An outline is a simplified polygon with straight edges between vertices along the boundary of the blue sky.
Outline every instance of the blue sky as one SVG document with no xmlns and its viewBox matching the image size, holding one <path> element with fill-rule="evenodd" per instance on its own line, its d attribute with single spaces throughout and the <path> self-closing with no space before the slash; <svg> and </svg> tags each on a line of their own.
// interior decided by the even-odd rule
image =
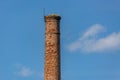
<svg viewBox="0 0 120 80">
<path fill-rule="evenodd" d="M 45 14 L 57 13 L 61 15 L 62 19 L 61 20 L 61 72 L 62 80 L 120 80 L 120 24 L 120 0 L 56 0 L 18 0 L 0 0 L 0 80 L 43 80 L 44 68 L 44 41 L 45 25 L 43 17 L 43 10 L 45 7 Z"/>
</svg>

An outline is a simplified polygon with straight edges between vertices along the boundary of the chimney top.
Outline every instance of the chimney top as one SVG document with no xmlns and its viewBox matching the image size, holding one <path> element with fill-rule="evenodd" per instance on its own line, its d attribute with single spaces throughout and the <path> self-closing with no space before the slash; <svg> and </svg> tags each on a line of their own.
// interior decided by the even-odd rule
<svg viewBox="0 0 120 80">
<path fill-rule="evenodd" d="M 61 18 L 61 16 L 57 14 L 50 14 L 46 16 L 44 16 L 45 21 L 47 19 L 53 19 L 60 20 Z"/>
</svg>

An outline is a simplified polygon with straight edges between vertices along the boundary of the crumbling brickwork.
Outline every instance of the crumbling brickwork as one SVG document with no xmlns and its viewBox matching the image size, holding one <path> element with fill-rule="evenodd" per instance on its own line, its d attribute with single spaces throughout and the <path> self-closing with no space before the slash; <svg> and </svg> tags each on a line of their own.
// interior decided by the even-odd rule
<svg viewBox="0 0 120 80">
<path fill-rule="evenodd" d="M 61 17 L 58 15 L 47 15 L 49 16 L 45 16 L 46 27 L 45 36 L 45 59 L 44 72 L 45 70 L 44 75 L 44 80 L 60 80 L 60 28 L 59 30 L 60 26 L 60 21 Z"/>
</svg>

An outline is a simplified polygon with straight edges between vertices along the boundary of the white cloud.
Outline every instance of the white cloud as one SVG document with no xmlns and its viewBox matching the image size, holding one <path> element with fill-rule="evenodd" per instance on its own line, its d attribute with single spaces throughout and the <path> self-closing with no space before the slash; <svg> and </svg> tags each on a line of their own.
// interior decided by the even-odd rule
<svg viewBox="0 0 120 80">
<path fill-rule="evenodd" d="M 17 64 L 15 65 L 16 69 L 15 75 L 16 74 L 18 76 L 25 77 L 29 77 L 33 76 L 40 77 L 42 78 L 43 74 L 38 71 L 37 71 L 33 69 L 31 69 L 31 68 L 21 64 Z"/>
<path fill-rule="evenodd" d="M 104 26 L 103 26 L 99 24 L 94 24 L 96 25 L 91 26 L 79 39 L 71 43 L 68 47 L 69 50 L 72 51 L 81 50 L 79 51 L 90 52 L 88 53 L 93 52 L 105 52 L 110 51 L 108 52 L 120 50 L 120 32 L 114 32 L 111 34 L 107 36 L 102 38 L 98 37 L 98 33 L 99 33 L 105 30 Z"/>
<path fill-rule="evenodd" d="M 87 38 L 96 36 L 97 34 L 103 31 L 104 31 L 105 28 L 101 25 L 100 24 L 96 24 L 92 26 L 87 30 L 86 31 L 83 35 L 82 38 Z"/>
<path fill-rule="evenodd" d="M 22 67 L 20 71 L 19 70 L 18 75 L 25 77 L 32 76 L 34 74 L 34 70 L 33 72 L 30 68 L 26 67 Z"/>
</svg>

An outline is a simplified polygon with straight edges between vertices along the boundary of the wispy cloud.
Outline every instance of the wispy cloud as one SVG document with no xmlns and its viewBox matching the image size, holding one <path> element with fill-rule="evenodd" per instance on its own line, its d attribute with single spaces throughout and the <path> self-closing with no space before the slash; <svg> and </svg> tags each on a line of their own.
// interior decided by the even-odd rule
<svg viewBox="0 0 120 80">
<path fill-rule="evenodd" d="M 18 76 L 25 77 L 29 77 L 34 76 L 42 78 L 43 77 L 43 73 L 40 73 L 40 72 L 33 69 L 27 66 L 20 64 L 16 64 L 15 67 L 16 65 L 16 69 L 15 74 Z"/>
<path fill-rule="evenodd" d="M 22 77 L 29 77 L 34 75 L 35 73 L 35 71 L 31 69 L 31 68 L 21 64 L 16 64 L 15 67 L 16 67 L 16 71 L 15 74 Z"/>
<path fill-rule="evenodd" d="M 120 50 L 120 32 L 114 32 L 110 34 L 105 37 L 98 37 L 98 33 L 102 33 L 100 32 L 105 31 L 105 27 L 99 24 L 96 24 L 92 26 L 87 30 L 86 31 L 80 38 L 77 38 L 79 39 L 71 43 L 68 47 L 69 50 L 72 51 L 81 50 L 79 51 L 90 52 L 88 53 L 93 52 L 102 52 L 111 51 L 115 51 Z"/>
<path fill-rule="evenodd" d="M 33 75 L 34 73 L 34 71 L 27 67 L 22 67 L 20 71 L 17 72 L 17 74 L 24 77 L 28 77 Z"/>
<path fill-rule="evenodd" d="M 79 39 L 84 38 L 95 37 L 98 33 L 103 32 L 105 29 L 102 25 L 98 24 L 96 24 L 92 26 L 87 30 L 86 30 L 82 37 Z"/>
</svg>

